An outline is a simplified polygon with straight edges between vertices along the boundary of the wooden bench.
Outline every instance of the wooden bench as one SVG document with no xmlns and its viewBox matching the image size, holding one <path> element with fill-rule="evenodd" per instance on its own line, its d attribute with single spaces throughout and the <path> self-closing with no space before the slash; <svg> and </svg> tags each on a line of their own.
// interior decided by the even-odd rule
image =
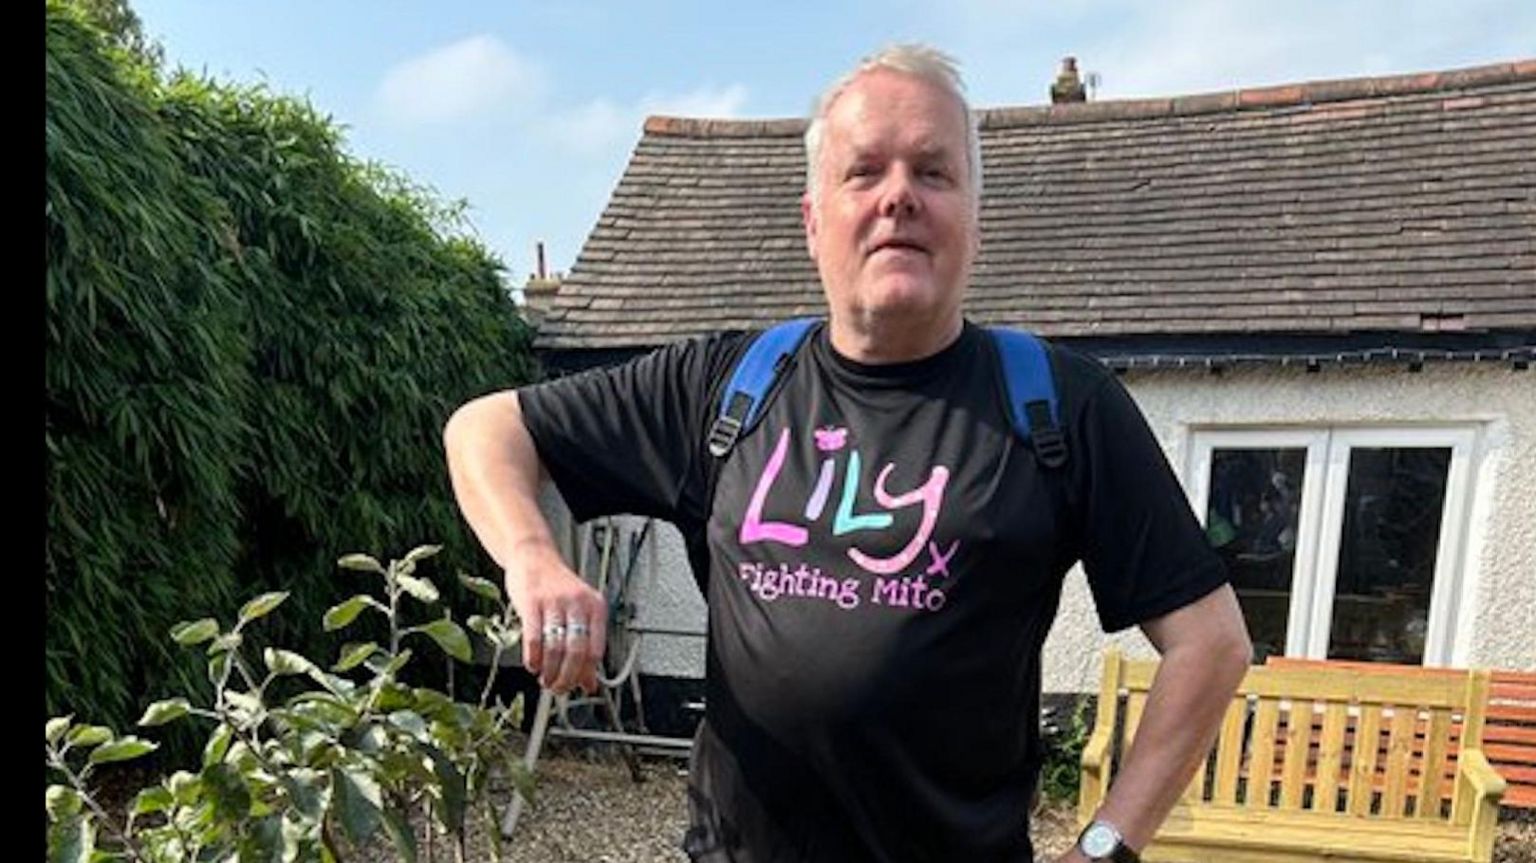
<svg viewBox="0 0 1536 863">
<path fill-rule="evenodd" d="M 1501 802 L 1503 807 L 1536 809 L 1536 672 L 1493 669 L 1491 673 L 1491 684 L 1483 731 L 1482 748 L 1492 767 L 1508 784 Z M 1268 667 L 1300 669 L 1335 667 L 1365 672 L 1414 670 L 1426 675 L 1465 679 L 1466 671 L 1461 669 L 1433 668 L 1351 661 L 1310 659 L 1272 656 L 1265 661 Z M 1460 735 L 1460 724 L 1452 724 L 1447 769 L 1453 771 Z M 1420 737 L 1415 745 L 1423 745 Z"/>
<path fill-rule="evenodd" d="M 1491 675 L 1485 670 L 1469 671 L 1456 678 L 1420 673 L 1259 667 L 1249 669 L 1224 717 L 1216 745 L 1143 855 L 1145 860 L 1184 863 L 1278 863 L 1285 861 L 1490 861 L 1504 782 L 1493 770 L 1480 748 Z M 1084 749 L 1079 818 L 1083 823 L 1097 810 L 1116 771 L 1133 744 L 1159 662 L 1126 660 L 1114 649 L 1106 653 L 1095 727 Z M 1455 772 L 1447 777 L 1451 727 L 1462 726 Z"/>
</svg>

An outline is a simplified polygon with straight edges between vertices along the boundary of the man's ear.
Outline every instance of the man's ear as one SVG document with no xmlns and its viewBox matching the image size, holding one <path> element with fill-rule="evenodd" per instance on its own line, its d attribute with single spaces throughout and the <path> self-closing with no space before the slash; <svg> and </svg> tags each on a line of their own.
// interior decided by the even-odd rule
<svg viewBox="0 0 1536 863">
<path fill-rule="evenodd" d="M 817 242 L 819 230 L 815 208 L 810 194 L 808 191 L 802 195 L 801 203 L 802 217 L 806 240 L 808 254 L 813 261 L 817 259 Z"/>
</svg>

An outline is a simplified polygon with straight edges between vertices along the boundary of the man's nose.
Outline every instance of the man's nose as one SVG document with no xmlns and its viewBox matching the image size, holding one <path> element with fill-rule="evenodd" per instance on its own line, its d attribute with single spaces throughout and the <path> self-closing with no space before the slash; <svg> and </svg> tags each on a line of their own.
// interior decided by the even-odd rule
<svg viewBox="0 0 1536 863">
<path fill-rule="evenodd" d="M 916 213 L 920 205 L 911 172 L 903 166 L 897 166 L 888 172 L 880 204 L 880 215 L 889 218 L 908 218 Z"/>
</svg>

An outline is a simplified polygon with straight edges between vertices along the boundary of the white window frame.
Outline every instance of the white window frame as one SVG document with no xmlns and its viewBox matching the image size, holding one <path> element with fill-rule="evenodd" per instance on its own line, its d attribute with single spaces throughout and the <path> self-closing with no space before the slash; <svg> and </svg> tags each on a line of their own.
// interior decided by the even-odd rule
<svg viewBox="0 0 1536 863">
<path fill-rule="evenodd" d="M 1457 621 L 1467 604 L 1465 570 L 1466 529 L 1471 503 L 1472 464 L 1478 441 L 1478 428 L 1468 423 L 1416 426 L 1191 427 L 1184 483 L 1197 516 L 1203 525 L 1207 516 L 1212 455 L 1216 449 L 1305 449 L 1306 465 L 1300 504 L 1285 652 L 1289 656 L 1326 658 L 1332 619 L 1350 453 L 1355 448 L 1449 448 L 1451 452 L 1440 524 L 1423 662 L 1427 666 L 1453 666 L 1465 662 L 1466 640 L 1457 638 Z"/>
</svg>

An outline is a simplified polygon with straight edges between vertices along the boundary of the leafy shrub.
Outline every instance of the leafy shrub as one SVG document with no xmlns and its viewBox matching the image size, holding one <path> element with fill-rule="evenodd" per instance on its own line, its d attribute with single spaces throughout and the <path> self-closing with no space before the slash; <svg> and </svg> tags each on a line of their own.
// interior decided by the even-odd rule
<svg viewBox="0 0 1536 863">
<path fill-rule="evenodd" d="M 420 635 L 457 660 L 471 660 L 470 636 L 447 613 L 422 625 L 402 626 L 399 610 L 406 601 L 434 607 L 440 594 L 430 579 L 415 574 L 416 565 L 441 547 L 424 545 L 385 566 L 367 555 L 347 555 L 339 565 L 377 576 L 382 597 L 362 592 L 330 608 L 322 618 L 326 631 L 348 629 L 363 613 L 374 612 L 386 622 L 388 642 L 350 642 L 328 670 L 299 653 L 267 646 L 256 666 L 247 637 L 255 624 L 284 603 L 288 594 L 270 591 L 248 601 L 228 629 L 213 617 L 179 623 L 170 634 L 183 647 L 203 646 L 213 694 L 208 701 L 180 696 L 151 703 L 137 723 L 144 728 L 200 720 L 212 723 L 197 771 L 178 770 L 138 792 L 123 819 L 114 818 L 88 792 L 88 781 L 98 766 L 143 757 L 158 744 L 65 716 L 49 719 L 45 732 L 46 764 L 63 781 L 46 788 L 49 861 L 87 861 L 106 855 L 140 861 L 247 860 L 342 860 L 382 829 L 403 861 L 418 859 L 417 837 L 408 819 L 412 810 L 425 811 L 429 827 L 447 836 L 456 860 L 464 861 L 468 818 L 484 817 L 499 860 L 499 833 L 487 788 L 493 771 L 501 770 L 527 796 L 532 778 L 509 750 L 507 725 L 518 721 L 517 711 L 489 700 L 500 655 L 516 643 L 520 630 L 498 588 L 490 581 L 459 575 L 466 589 L 495 603 L 494 616 L 472 615 L 466 623 L 491 647 L 490 676 L 477 704 L 458 703 L 440 691 L 406 685 L 399 676 L 413 656 L 405 638 Z M 345 676 L 360 671 L 368 673 L 362 682 Z"/>
<path fill-rule="evenodd" d="M 1093 706 L 1090 696 L 1075 696 L 1072 712 L 1064 722 L 1057 720 L 1054 711 L 1047 711 L 1043 728 L 1044 759 L 1040 774 L 1040 788 L 1044 798 L 1053 802 L 1075 802 L 1079 794 L 1082 752 L 1092 731 L 1091 721 Z"/>
</svg>

